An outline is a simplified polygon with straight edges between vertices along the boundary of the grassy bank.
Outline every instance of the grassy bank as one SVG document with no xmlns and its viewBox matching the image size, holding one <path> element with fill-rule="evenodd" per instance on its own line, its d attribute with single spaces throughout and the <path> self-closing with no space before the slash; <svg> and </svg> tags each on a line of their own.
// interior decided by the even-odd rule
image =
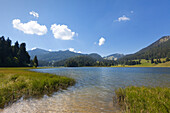
<svg viewBox="0 0 170 113">
<path fill-rule="evenodd" d="M 0 108 L 4 108 L 6 106 L 15 102 L 22 97 L 26 98 L 33 97 L 41 97 L 45 94 L 50 95 L 48 94 L 52 94 L 54 91 L 58 91 L 60 89 L 65 89 L 70 86 L 75 84 L 75 82 L 73 79 L 65 77 L 53 75 L 53 74 L 44 73 L 32 72 L 27 69 L 32 69 L 30 68 L 0 68 Z"/>
<path fill-rule="evenodd" d="M 119 104 L 123 111 L 133 113 L 169 113 L 170 111 L 170 89 L 168 88 L 162 88 L 158 87 L 154 88 L 142 87 L 137 87 L 131 86 L 133 87 L 129 87 L 123 88 L 125 89 L 119 88 L 119 89 L 115 91 L 117 100 L 118 105 Z"/>
</svg>

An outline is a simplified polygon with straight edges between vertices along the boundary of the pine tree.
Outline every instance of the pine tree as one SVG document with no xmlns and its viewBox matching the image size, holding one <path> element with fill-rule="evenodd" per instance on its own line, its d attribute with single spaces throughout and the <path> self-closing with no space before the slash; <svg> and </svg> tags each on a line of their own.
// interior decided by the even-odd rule
<svg viewBox="0 0 170 113">
<path fill-rule="evenodd" d="M 170 61 L 170 60 L 167 56 L 166 61 L 166 62 Z"/>
<path fill-rule="evenodd" d="M 24 43 L 20 44 L 20 47 L 17 55 L 20 63 L 20 65 L 25 66 L 29 63 L 30 63 L 30 57 L 27 51 L 26 50 L 26 45 L 27 44 Z"/>
<path fill-rule="evenodd" d="M 12 47 L 12 51 L 13 57 L 17 57 L 17 54 L 19 50 L 19 45 L 18 41 L 16 41 L 14 46 Z"/>
<path fill-rule="evenodd" d="M 38 60 L 36 55 L 33 60 L 33 63 L 36 68 L 38 65 Z"/>
<path fill-rule="evenodd" d="M 7 67 L 11 66 L 9 67 L 14 66 L 27 66 L 30 62 L 30 57 L 27 51 L 26 50 L 26 44 L 24 43 L 23 42 L 19 48 L 19 44 L 17 41 L 14 46 L 11 46 L 12 41 L 11 41 L 8 37 L 6 41 L 3 35 L 1 38 L 0 36 L 0 66 L 6 67 L 9 66 Z"/>
<path fill-rule="evenodd" d="M 154 62 L 153 58 L 151 58 L 151 64 L 155 63 Z"/>
</svg>

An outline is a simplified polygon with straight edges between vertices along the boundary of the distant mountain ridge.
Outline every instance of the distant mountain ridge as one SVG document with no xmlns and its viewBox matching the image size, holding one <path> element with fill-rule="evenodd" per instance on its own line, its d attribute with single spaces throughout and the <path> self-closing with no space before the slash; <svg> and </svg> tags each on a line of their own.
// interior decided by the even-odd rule
<svg viewBox="0 0 170 113">
<path fill-rule="evenodd" d="M 114 53 L 116 54 L 107 55 L 109 56 L 104 57 L 104 59 L 111 60 L 116 60 L 125 56 L 124 54 Z"/>
<path fill-rule="evenodd" d="M 68 50 L 62 51 L 49 51 L 37 48 L 38 49 L 30 50 L 28 52 L 30 55 L 32 60 L 33 59 L 35 55 L 36 55 L 40 63 L 40 65 L 45 66 L 52 65 L 53 63 L 63 61 L 69 58 L 79 56 L 89 56 L 99 61 L 102 61 L 103 59 L 99 54 L 95 53 L 90 54 L 88 55 L 89 54 L 84 54 L 72 52 Z"/>
<path fill-rule="evenodd" d="M 148 59 L 155 58 L 153 59 L 161 58 L 170 57 L 170 36 L 165 36 L 161 37 L 161 38 L 150 45 L 144 48 L 133 54 L 131 54 L 127 55 L 122 58 L 119 59 L 121 60 L 127 60 L 142 59 Z"/>
<path fill-rule="evenodd" d="M 36 54 L 38 57 L 42 55 L 50 53 L 49 52 L 49 51 L 38 48 L 31 50 L 28 51 L 28 52 L 31 58 L 32 60 Z"/>
<path fill-rule="evenodd" d="M 88 56 L 93 58 L 97 60 L 98 61 L 102 61 L 103 59 L 99 54 L 95 53 L 92 53 L 88 55 Z"/>
<path fill-rule="evenodd" d="M 31 57 L 32 60 L 36 54 L 40 63 L 40 65 L 45 66 L 52 66 L 54 63 L 58 65 L 58 64 L 62 64 L 63 66 L 63 61 L 64 63 L 67 59 L 79 56 L 87 56 L 92 58 L 96 60 L 97 61 L 103 61 L 104 59 L 109 60 L 118 60 L 118 62 L 121 61 L 129 60 L 142 59 L 148 59 L 155 58 L 153 59 L 169 57 L 170 59 L 170 36 L 164 36 L 150 45 L 133 54 L 126 55 L 122 54 L 117 54 L 119 53 L 113 54 L 112 54 L 108 56 L 102 58 L 99 54 L 95 53 L 89 54 L 84 54 L 72 52 L 68 50 L 64 51 L 49 51 L 37 48 L 37 49 L 32 50 L 28 51 Z"/>
</svg>

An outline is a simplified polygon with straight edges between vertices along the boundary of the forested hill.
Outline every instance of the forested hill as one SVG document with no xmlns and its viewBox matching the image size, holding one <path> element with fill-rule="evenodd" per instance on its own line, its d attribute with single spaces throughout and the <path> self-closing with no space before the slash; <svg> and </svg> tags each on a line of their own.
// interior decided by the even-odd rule
<svg viewBox="0 0 170 113">
<path fill-rule="evenodd" d="M 31 57 L 31 60 L 36 54 L 39 60 L 40 61 L 44 61 L 48 62 L 57 61 L 63 60 L 68 58 L 82 55 L 82 54 L 69 51 L 70 50 L 62 51 L 47 51 L 42 49 L 36 48 L 38 49 L 28 51 Z"/>
<path fill-rule="evenodd" d="M 149 59 L 153 58 L 156 59 L 161 58 L 170 57 L 170 36 L 165 36 L 161 38 L 147 47 L 133 54 L 127 55 L 124 57 L 119 59 L 122 60 L 127 60 L 142 59 Z"/>
<path fill-rule="evenodd" d="M 122 54 L 116 53 L 114 54 L 109 55 L 105 57 L 104 58 L 104 59 L 111 60 L 118 60 L 120 58 L 124 57 L 126 55 Z"/>
<path fill-rule="evenodd" d="M 99 61 L 102 61 L 103 59 L 99 54 L 95 53 L 90 54 L 88 55 L 89 54 L 84 54 L 72 52 L 68 50 L 62 51 L 48 51 L 41 49 L 38 48 L 33 50 L 28 51 L 31 57 L 32 60 L 34 56 L 37 55 L 39 61 L 39 65 L 42 66 L 53 66 L 64 65 L 64 63 L 66 60 L 67 59 L 72 58 L 78 56 L 85 56 L 89 55 L 88 56 L 95 59 Z"/>
<path fill-rule="evenodd" d="M 99 54 L 95 53 L 92 53 L 88 55 L 88 56 L 93 58 L 97 60 L 98 61 L 103 61 L 104 60 Z"/>
<path fill-rule="evenodd" d="M 54 66 L 61 66 L 72 67 L 76 67 L 91 66 L 108 66 L 117 65 L 117 62 L 116 62 L 112 60 L 99 59 L 101 56 L 97 54 L 89 54 L 91 55 L 86 55 L 73 57 L 65 60 L 54 63 Z M 97 56 L 99 57 L 96 57 Z"/>
<path fill-rule="evenodd" d="M 39 57 L 40 56 L 46 54 L 48 54 L 50 52 L 42 49 L 37 48 L 33 50 L 29 50 L 28 52 L 31 58 L 32 59 L 33 59 L 35 55 Z"/>
</svg>

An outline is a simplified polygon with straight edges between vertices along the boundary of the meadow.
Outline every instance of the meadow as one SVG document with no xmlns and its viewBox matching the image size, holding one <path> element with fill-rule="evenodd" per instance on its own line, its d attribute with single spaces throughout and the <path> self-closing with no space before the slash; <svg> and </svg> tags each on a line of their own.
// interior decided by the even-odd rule
<svg viewBox="0 0 170 113">
<path fill-rule="evenodd" d="M 148 87 L 140 87 L 130 86 L 132 87 L 120 88 L 115 91 L 118 105 L 120 106 L 123 112 L 132 113 L 169 113 L 170 111 L 170 90 L 169 88 L 153 87 L 152 88 Z"/>
<path fill-rule="evenodd" d="M 141 64 L 135 65 L 125 65 L 111 66 L 112 67 L 170 67 L 170 61 L 166 62 L 164 61 L 167 59 L 164 58 L 162 58 L 160 59 L 162 63 L 154 64 L 156 63 L 151 64 L 151 60 L 149 60 L 141 59 Z M 138 60 L 133 60 L 136 61 L 140 61 Z M 156 59 L 153 60 L 156 61 Z M 164 62 L 166 63 L 163 63 Z"/>
<path fill-rule="evenodd" d="M 0 108 L 3 108 L 15 102 L 22 97 L 25 99 L 26 98 L 39 98 L 46 94 L 47 95 L 51 95 L 52 93 L 61 89 L 65 89 L 75 84 L 75 80 L 67 77 L 59 76 L 51 74 L 45 73 L 34 72 L 27 70 L 30 69 L 34 69 L 32 68 L 0 68 Z"/>
</svg>

